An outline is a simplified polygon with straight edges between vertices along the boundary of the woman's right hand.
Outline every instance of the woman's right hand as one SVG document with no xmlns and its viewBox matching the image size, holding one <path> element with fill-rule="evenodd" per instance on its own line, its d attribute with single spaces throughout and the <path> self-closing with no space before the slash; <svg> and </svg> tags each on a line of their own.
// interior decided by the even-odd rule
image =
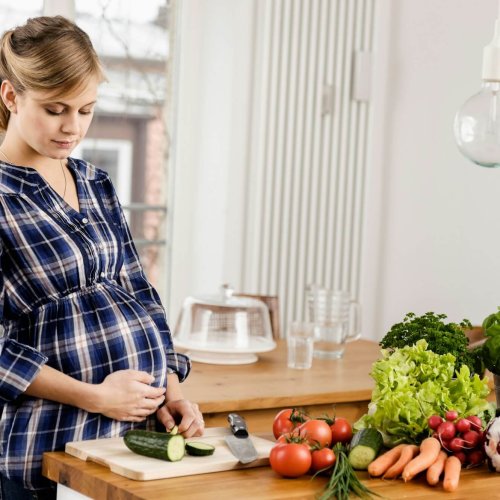
<svg viewBox="0 0 500 500">
<path fill-rule="evenodd" d="M 107 376 L 102 383 L 95 386 L 95 401 L 91 402 L 92 407 L 87 410 L 93 413 L 100 413 L 115 420 L 137 422 L 143 421 L 148 416 L 154 413 L 165 400 L 165 389 L 151 386 L 154 381 L 154 377 L 146 372 L 134 370 L 120 370 Z"/>
</svg>

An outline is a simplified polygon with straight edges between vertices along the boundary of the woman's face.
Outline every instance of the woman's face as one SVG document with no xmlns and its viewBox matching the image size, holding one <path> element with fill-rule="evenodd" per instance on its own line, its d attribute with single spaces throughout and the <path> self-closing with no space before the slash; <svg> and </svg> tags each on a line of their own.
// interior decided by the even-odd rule
<svg viewBox="0 0 500 500">
<path fill-rule="evenodd" d="M 9 138 L 15 140 L 19 149 L 29 156 L 34 157 L 40 156 L 55 159 L 63 159 L 69 156 L 71 152 L 85 136 L 90 125 L 97 97 L 98 83 L 96 79 L 90 79 L 87 83 L 75 91 L 58 97 L 52 92 L 29 90 L 15 97 L 15 106 L 9 120 Z"/>
</svg>

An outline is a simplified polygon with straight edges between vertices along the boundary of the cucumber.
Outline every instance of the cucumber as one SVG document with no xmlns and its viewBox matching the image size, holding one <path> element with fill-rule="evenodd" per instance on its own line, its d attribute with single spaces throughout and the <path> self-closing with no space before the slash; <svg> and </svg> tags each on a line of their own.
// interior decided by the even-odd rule
<svg viewBox="0 0 500 500">
<path fill-rule="evenodd" d="M 170 461 L 179 461 L 185 456 L 185 438 L 180 434 L 174 434 L 135 429 L 126 432 L 124 438 L 125 445 L 133 452 L 142 455 L 154 458 Z"/>
<path fill-rule="evenodd" d="M 366 470 L 368 466 L 377 456 L 383 444 L 383 438 L 380 432 L 373 428 L 367 428 L 359 431 L 352 437 L 348 458 L 353 468 L 359 470 Z"/>
<path fill-rule="evenodd" d="M 190 441 L 191 442 L 186 442 L 186 446 L 185 444 L 187 454 L 193 456 L 208 456 L 213 454 L 215 450 L 215 446 L 207 443 L 202 442 Z"/>
</svg>

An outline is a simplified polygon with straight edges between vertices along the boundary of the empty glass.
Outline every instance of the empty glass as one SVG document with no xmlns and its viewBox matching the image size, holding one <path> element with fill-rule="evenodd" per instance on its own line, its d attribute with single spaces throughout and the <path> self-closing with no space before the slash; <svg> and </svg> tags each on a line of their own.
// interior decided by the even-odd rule
<svg viewBox="0 0 500 500">
<path fill-rule="evenodd" d="M 288 368 L 301 369 L 310 369 L 312 365 L 314 338 L 314 326 L 312 323 L 298 322 L 292 322 L 289 327 L 287 338 L 288 364 Z"/>
<path fill-rule="evenodd" d="M 361 322 L 361 312 L 359 303 L 352 300 L 349 292 L 345 291 L 332 290 L 316 285 L 310 285 L 307 289 L 307 297 L 310 320 L 314 325 L 314 357 L 326 359 L 337 359 L 343 356 L 346 342 L 360 338 Z"/>
</svg>

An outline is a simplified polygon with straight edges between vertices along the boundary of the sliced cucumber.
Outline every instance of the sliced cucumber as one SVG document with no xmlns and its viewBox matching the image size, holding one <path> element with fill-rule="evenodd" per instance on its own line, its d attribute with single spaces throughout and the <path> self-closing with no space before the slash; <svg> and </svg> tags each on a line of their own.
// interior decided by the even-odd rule
<svg viewBox="0 0 500 500">
<path fill-rule="evenodd" d="M 187 454 L 194 456 L 208 456 L 213 454 L 215 450 L 215 446 L 207 443 L 202 442 L 190 441 L 191 442 L 186 442 L 186 446 L 185 444 Z"/>
<path fill-rule="evenodd" d="M 175 435 L 178 434 L 178 427 L 179 426 L 175 425 L 170 429 L 171 430 L 166 432 L 171 435 Z"/>
<path fill-rule="evenodd" d="M 180 434 L 173 434 L 158 432 L 135 429 L 126 432 L 124 439 L 125 445 L 132 451 L 137 454 L 169 461 L 179 461 L 185 456 L 185 438 Z"/>
<path fill-rule="evenodd" d="M 381 434 L 378 430 L 371 428 L 359 430 L 354 436 L 351 441 L 350 450 L 348 457 L 349 461 L 354 469 L 361 470 L 366 470 L 368 466 L 377 456 L 383 444 L 383 439 Z"/>
</svg>

